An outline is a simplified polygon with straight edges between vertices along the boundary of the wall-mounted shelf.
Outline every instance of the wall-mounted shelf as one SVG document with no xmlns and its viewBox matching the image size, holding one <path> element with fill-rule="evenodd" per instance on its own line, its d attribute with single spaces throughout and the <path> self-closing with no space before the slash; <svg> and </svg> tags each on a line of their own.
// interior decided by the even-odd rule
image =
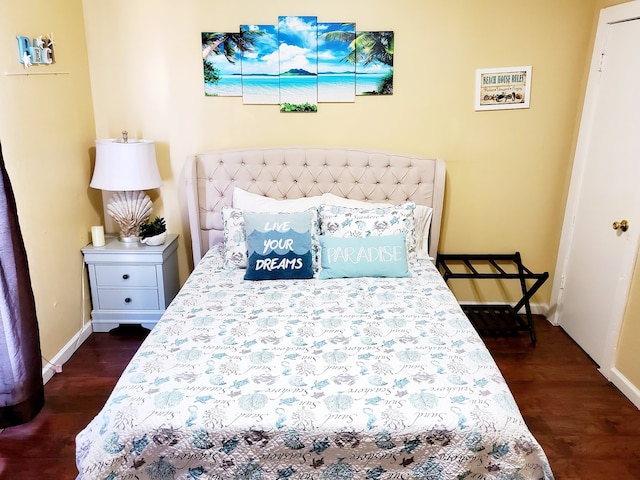
<svg viewBox="0 0 640 480">
<path fill-rule="evenodd" d="M 68 72 L 4 72 L 4 76 L 32 76 L 63 75 L 67 75 L 70 73 Z"/>
</svg>

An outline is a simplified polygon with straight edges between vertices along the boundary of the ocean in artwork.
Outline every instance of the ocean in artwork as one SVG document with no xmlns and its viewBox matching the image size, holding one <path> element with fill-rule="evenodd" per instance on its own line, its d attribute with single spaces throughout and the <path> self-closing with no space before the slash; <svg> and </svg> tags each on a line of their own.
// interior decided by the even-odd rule
<svg viewBox="0 0 640 480">
<path fill-rule="evenodd" d="M 242 80 L 241 75 L 220 75 L 220 78 L 217 84 L 205 83 L 205 94 L 211 96 L 242 96 Z"/>
<path fill-rule="evenodd" d="M 376 73 L 368 74 L 360 73 L 356 74 L 356 95 L 364 95 L 369 92 L 373 92 L 377 91 L 380 83 L 384 78 L 387 74 L 386 72 L 384 73 Z"/>
<path fill-rule="evenodd" d="M 229 96 L 243 97 L 243 104 L 277 104 L 283 102 L 299 104 L 307 102 L 313 104 L 320 102 L 354 102 L 354 96 L 377 90 L 380 81 L 384 78 L 385 74 L 321 74 L 317 76 L 287 76 L 265 75 L 222 75 L 217 85 L 205 84 L 205 90 L 208 95 Z"/>
<path fill-rule="evenodd" d="M 341 74 L 320 74 L 318 77 L 318 102 L 355 102 L 355 73 L 343 73 Z"/>
<path fill-rule="evenodd" d="M 280 76 L 280 103 L 284 103 L 301 104 L 308 103 L 313 105 L 317 104 L 317 95 L 318 87 L 317 76 L 308 76 Z"/>
<path fill-rule="evenodd" d="M 242 77 L 243 104 L 279 104 L 280 100 L 280 80 L 278 75 L 247 75 Z"/>
</svg>

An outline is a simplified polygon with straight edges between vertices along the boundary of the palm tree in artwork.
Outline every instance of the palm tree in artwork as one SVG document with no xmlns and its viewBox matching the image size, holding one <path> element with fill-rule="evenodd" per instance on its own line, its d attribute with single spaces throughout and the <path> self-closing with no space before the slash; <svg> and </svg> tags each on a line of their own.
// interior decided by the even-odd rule
<svg viewBox="0 0 640 480">
<path fill-rule="evenodd" d="M 264 34 L 265 32 L 257 30 L 239 32 L 237 33 L 202 32 L 203 71 L 205 83 L 213 84 L 217 84 L 220 79 L 219 70 L 207 59 L 211 54 L 220 55 L 224 55 L 229 63 L 235 64 L 238 52 L 242 53 L 253 51 L 255 44 L 255 39 L 259 36 Z"/>
<path fill-rule="evenodd" d="M 375 63 L 380 63 L 388 66 L 393 67 L 394 44 L 394 31 L 370 32 L 359 32 L 354 36 L 353 32 L 337 31 L 324 33 L 326 40 L 330 40 L 349 42 L 349 52 L 343 60 L 352 64 L 361 64 L 365 66 Z M 368 92 L 376 94 L 393 94 L 393 68 L 380 82 L 376 92 Z"/>
<path fill-rule="evenodd" d="M 224 54 L 227 60 L 231 63 L 235 63 L 237 52 L 242 53 L 252 51 L 255 46 L 255 39 L 265 33 L 259 30 L 253 30 L 236 33 L 220 33 L 202 32 L 202 43 L 203 59 L 206 59 L 213 53 L 217 55 Z"/>
<path fill-rule="evenodd" d="M 349 42 L 349 52 L 343 60 L 353 64 L 360 62 L 365 66 L 376 62 L 393 67 L 394 43 L 394 31 L 374 32 L 359 32 L 355 36 L 353 32 L 343 31 L 334 31 L 324 34 L 325 38 L 330 41 L 340 41 Z"/>
<path fill-rule="evenodd" d="M 394 34 L 391 30 L 384 32 L 362 32 L 356 37 L 355 44 L 356 57 L 358 61 L 362 62 L 365 66 L 371 63 L 378 62 L 389 66 L 393 66 L 394 45 Z"/>
</svg>

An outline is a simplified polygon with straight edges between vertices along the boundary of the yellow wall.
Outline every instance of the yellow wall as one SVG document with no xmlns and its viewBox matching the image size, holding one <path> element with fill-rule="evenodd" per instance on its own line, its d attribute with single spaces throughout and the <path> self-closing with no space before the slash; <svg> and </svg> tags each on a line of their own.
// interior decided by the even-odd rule
<svg viewBox="0 0 640 480">
<path fill-rule="evenodd" d="M 88 189 L 91 170 L 89 150 L 93 144 L 94 128 L 82 7 L 82 0 L 36 1 L 4 0 L 0 6 L 0 124 L 0 136 L 6 165 L 16 198 L 20 223 L 27 252 L 39 323 L 43 356 L 51 360 L 81 328 L 83 306 L 81 297 L 83 264 L 80 248 L 87 244 L 90 225 L 100 223 L 101 199 Z M 66 76 L 5 76 L 5 72 L 25 72 L 18 60 L 16 35 L 35 37 L 52 32 L 56 43 L 56 63 L 51 66 L 32 66 L 31 72 L 53 71 L 68 72 Z"/>
<path fill-rule="evenodd" d="M 239 8 L 229 8 L 228 3 L 201 0 L 165 5 L 160 10 L 152 0 L 114 0 L 107 2 L 84 1 L 97 136 L 118 136 L 121 129 L 159 141 L 161 169 L 165 183 L 160 194 L 170 229 L 179 231 L 186 226 L 176 184 L 187 154 L 217 148 L 286 144 L 359 146 L 409 152 L 445 158 L 448 170 L 442 252 L 522 251 L 526 263 L 535 271 L 553 270 L 561 227 L 567 172 L 595 12 L 594 1 L 572 0 L 519 1 L 500 0 L 489 3 L 473 1 L 416 0 L 391 6 L 387 2 L 328 0 L 321 4 L 291 0 L 272 2 L 249 0 Z M 358 29 L 396 31 L 394 93 L 393 97 L 362 97 L 352 104 L 320 104 L 317 115 L 280 114 L 276 106 L 244 106 L 240 98 L 204 98 L 199 40 L 201 31 L 237 31 L 241 23 L 274 23 L 280 15 L 317 15 L 320 21 L 355 21 Z M 531 109 L 525 110 L 474 112 L 475 69 L 517 65 L 533 65 Z M 181 276 L 188 274 L 186 234 L 183 230 L 181 253 Z M 550 283 L 541 291 L 541 303 L 548 303 Z"/>
</svg>

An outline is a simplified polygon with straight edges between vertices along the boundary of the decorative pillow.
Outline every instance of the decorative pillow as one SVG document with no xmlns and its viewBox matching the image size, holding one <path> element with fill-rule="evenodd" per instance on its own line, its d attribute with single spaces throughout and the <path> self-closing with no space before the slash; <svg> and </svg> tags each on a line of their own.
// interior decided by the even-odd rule
<svg viewBox="0 0 640 480">
<path fill-rule="evenodd" d="M 224 250 L 224 259 L 223 268 L 227 269 L 246 268 L 248 262 L 247 245 L 245 229 L 245 222 L 242 210 L 227 206 L 223 206 L 222 210 Z M 312 214 L 312 243 L 314 255 L 313 260 L 314 270 L 317 271 L 319 267 L 319 244 L 318 240 L 319 232 L 319 228 L 317 210 L 313 208 L 306 210 Z"/>
<path fill-rule="evenodd" d="M 318 208 L 321 234 L 336 237 L 346 237 L 367 238 L 365 237 L 405 233 L 406 239 L 408 260 L 416 259 L 416 239 L 414 218 L 415 202 L 407 202 L 401 205 L 391 205 L 383 207 L 369 208 L 356 208 L 328 205 L 322 205 Z"/>
<path fill-rule="evenodd" d="M 268 213 L 244 212 L 245 228 L 248 250 L 248 264 L 244 279 L 249 280 L 290 279 L 312 278 L 314 274 L 312 235 L 314 210 L 304 212 L 286 213 Z"/>
<path fill-rule="evenodd" d="M 317 208 L 322 202 L 323 196 L 304 197 L 296 199 L 286 199 L 280 200 L 252 193 L 244 190 L 238 187 L 234 187 L 232 201 L 232 207 L 247 211 L 280 213 L 287 212 L 299 212 L 307 210 L 310 208 Z"/>
<path fill-rule="evenodd" d="M 224 247 L 224 260 L 223 267 L 226 269 L 247 268 L 247 247 L 245 231 L 245 224 L 242 210 L 223 205 L 222 211 Z"/>
<path fill-rule="evenodd" d="M 405 234 L 373 236 L 362 238 L 343 238 L 320 235 L 321 255 L 321 268 L 318 275 L 320 279 L 351 277 L 410 277 L 408 266 Z"/>
<path fill-rule="evenodd" d="M 430 229 L 433 209 L 431 207 L 416 204 L 414 212 L 414 223 L 416 235 L 416 252 L 418 258 L 425 259 L 429 258 L 428 250 Z M 323 203 L 329 205 L 335 205 L 356 208 L 369 208 L 388 207 L 393 204 L 387 203 L 372 202 L 345 198 L 329 193 L 323 194 Z"/>
</svg>

